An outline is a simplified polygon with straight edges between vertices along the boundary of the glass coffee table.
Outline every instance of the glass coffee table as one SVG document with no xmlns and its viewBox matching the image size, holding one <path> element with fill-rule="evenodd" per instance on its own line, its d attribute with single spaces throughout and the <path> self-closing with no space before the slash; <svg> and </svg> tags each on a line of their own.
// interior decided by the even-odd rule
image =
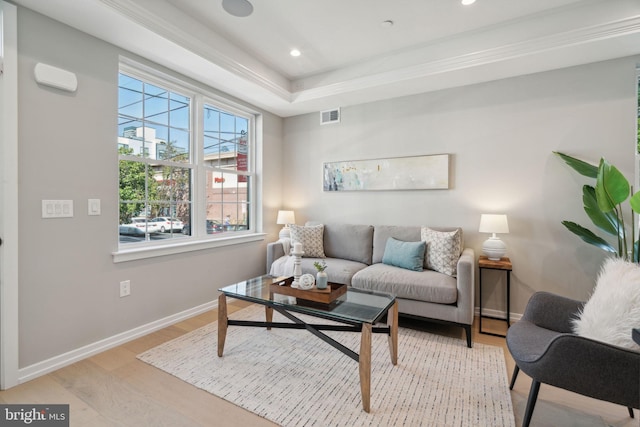
<svg viewBox="0 0 640 427">
<path fill-rule="evenodd" d="M 288 278 L 265 275 L 221 288 L 218 300 L 218 356 L 222 358 L 228 326 L 243 326 L 272 328 L 305 329 L 359 363 L 359 373 L 363 410 L 370 412 L 371 350 L 371 333 L 384 333 L 388 335 L 389 350 L 392 364 L 397 365 L 398 339 L 398 313 L 397 302 L 394 295 L 357 289 L 348 287 L 344 293 L 329 304 L 308 303 L 303 300 L 280 294 L 274 287 L 281 283 L 287 283 Z M 265 321 L 247 321 L 228 319 L 226 297 L 248 301 L 265 306 Z M 358 354 L 322 332 L 327 330 L 335 331 L 361 332 L 360 353 Z M 297 317 L 294 312 L 340 323 L 342 325 L 308 323 Z M 272 322 L 274 309 L 294 323 Z M 386 326 L 373 326 L 387 315 Z"/>
</svg>

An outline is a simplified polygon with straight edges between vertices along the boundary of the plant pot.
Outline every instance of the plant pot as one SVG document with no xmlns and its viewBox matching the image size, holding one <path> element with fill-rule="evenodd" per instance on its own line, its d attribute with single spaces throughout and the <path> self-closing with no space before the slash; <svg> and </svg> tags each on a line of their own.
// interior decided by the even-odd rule
<svg viewBox="0 0 640 427">
<path fill-rule="evenodd" d="M 327 273 L 323 272 L 318 272 L 316 278 L 316 285 L 317 289 L 327 289 L 328 277 Z"/>
</svg>

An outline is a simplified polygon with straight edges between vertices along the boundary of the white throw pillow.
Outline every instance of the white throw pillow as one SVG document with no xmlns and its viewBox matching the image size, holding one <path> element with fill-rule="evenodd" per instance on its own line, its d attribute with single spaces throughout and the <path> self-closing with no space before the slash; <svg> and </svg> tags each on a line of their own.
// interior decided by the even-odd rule
<svg viewBox="0 0 640 427">
<path fill-rule="evenodd" d="M 292 247 L 297 242 L 302 243 L 302 246 L 304 253 L 303 257 L 318 258 L 325 258 L 323 243 L 323 238 L 324 226 L 323 224 L 311 226 L 300 226 L 291 224 L 290 227 L 290 231 Z"/>
<path fill-rule="evenodd" d="M 433 270 L 455 277 L 457 274 L 457 265 L 462 249 L 462 232 L 460 228 L 454 231 L 446 232 L 434 230 L 423 226 L 421 229 L 421 240 L 427 242 L 426 259 L 426 268 Z"/>
<path fill-rule="evenodd" d="M 594 291 L 590 298 L 586 303 L 578 319 L 573 319 L 573 329 L 576 334 L 592 339 L 640 352 L 640 347 L 632 340 L 632 328 L 640 328 L 640 265 L 616 258 L 612 258 L 605 261 L 600 272 Z"/>
</svg>

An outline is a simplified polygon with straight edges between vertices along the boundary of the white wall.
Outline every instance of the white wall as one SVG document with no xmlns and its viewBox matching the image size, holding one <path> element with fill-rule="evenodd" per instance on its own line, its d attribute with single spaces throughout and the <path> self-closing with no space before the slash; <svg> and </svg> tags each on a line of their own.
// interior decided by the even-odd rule
<svg viewBox="0 0 640 427">
<path fill-rule="evenodd" d="M 605 253 L 582 242 L 561 225 L 562 220 L 569 219 L 593 228 L 582 209 L 581 186 L 588 182 L 568 168 L 552 151 L 562 151 L 596 163 L 602 155 L 623 171 L 633 183 L 636 134 L 636 58 L 626 58 L 566 69 L 350 107 L 342 109 L 341 123 L 321 126 L 317 113 L 285 119 L 284 156 L 288 174 L 284 181 L 284 205 L 295 210 L 299 225 L 308 219 L 354 223 L 447 226 L 463 226 L 466 244 L 481 254 L 481 244 L 488 236 L 477 233 L 481 213 L 508 213 L 510 234 L 502 236 L 508 246 L 508 253 L 514 265 L 512 277 L 512 312 L 522 313 L 527 300 L 534 291 L 545 290 L 580 299 L 587 298 Z M 431 154 L 452 153 L 451 189 L 430 191 L 322 192 L 322 162 Z M 485 307 L 504 310 L 504 276 L 490 271 L 483 275 Z"/>
<path fill-rule="evenodd" d="M 119 55 L 127 52 L 23 8 L 18 8 L 19 72 L 19 303 L 20 367 L 24 368 L 47 359 L 214 300 L 219 287 L 261 274 L 265 271 L 265 242 L 277 239 L 276 213 L 281 203 L 280 167 L 283 120 L 266 112 L 262 117 L 264 153 L 264 210 L 266 241 L 188 253 L 180 255 L 114 264 L 111 255 L 118 245 L 117 85 Z M 78 87 L 77 93 L 67 93 L 37 85 L 33 78 L 33 68 L 38 61 L 77 73 Z M 41 203 L 42 199 L 70 199 L 74 201 L 75 216 L 68 219 L 41 219 Z M 99 198 L 102 202 L 102 216 L 87 216 L 88 198 Z M 131 279 L 131 297 L 119 298 L 119 281 Z"/>
</svg>

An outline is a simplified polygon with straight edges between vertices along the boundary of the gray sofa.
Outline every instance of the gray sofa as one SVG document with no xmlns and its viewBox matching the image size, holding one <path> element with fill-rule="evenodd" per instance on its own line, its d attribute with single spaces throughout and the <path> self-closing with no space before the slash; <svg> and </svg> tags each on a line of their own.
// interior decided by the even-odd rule
<svg viewBox="0 0 640 427">
<path fill-rule="evenodd" d="M 465 247 L 461 252 L 457 264 L 457 274 L 452 276 L 428 269 L 421 271 L 414 271 L 389 265 L 382 262 L 387 241 L 390 237 L 405 242 L 419 242 L 421 238 L 421 226 L 401 226 L 338 224 L 324 224 L 323 243 L 329 281 L 349 285 L 357 288 L 381 291 L 395 294 L 398 301 L 400 314 L 418 318 L 454 324 L 465 328 L 468 348 L 472 345 L 471 327 L 474 317 L 474 289 L 475 257 L 473 249 Z M 287 260 L 282 242 L 278 241 L 267 244 L 267 272 L 272 273 Z M 301 258 L 302 273 L 315 274 L 314 262 L 319 258 Z M 434 230 L 443 231 L 454 231 L 459 228 L 448 228 L 430 227 Z M 320 224 L 310 221 L 307 225 Z"/>
</svg>

